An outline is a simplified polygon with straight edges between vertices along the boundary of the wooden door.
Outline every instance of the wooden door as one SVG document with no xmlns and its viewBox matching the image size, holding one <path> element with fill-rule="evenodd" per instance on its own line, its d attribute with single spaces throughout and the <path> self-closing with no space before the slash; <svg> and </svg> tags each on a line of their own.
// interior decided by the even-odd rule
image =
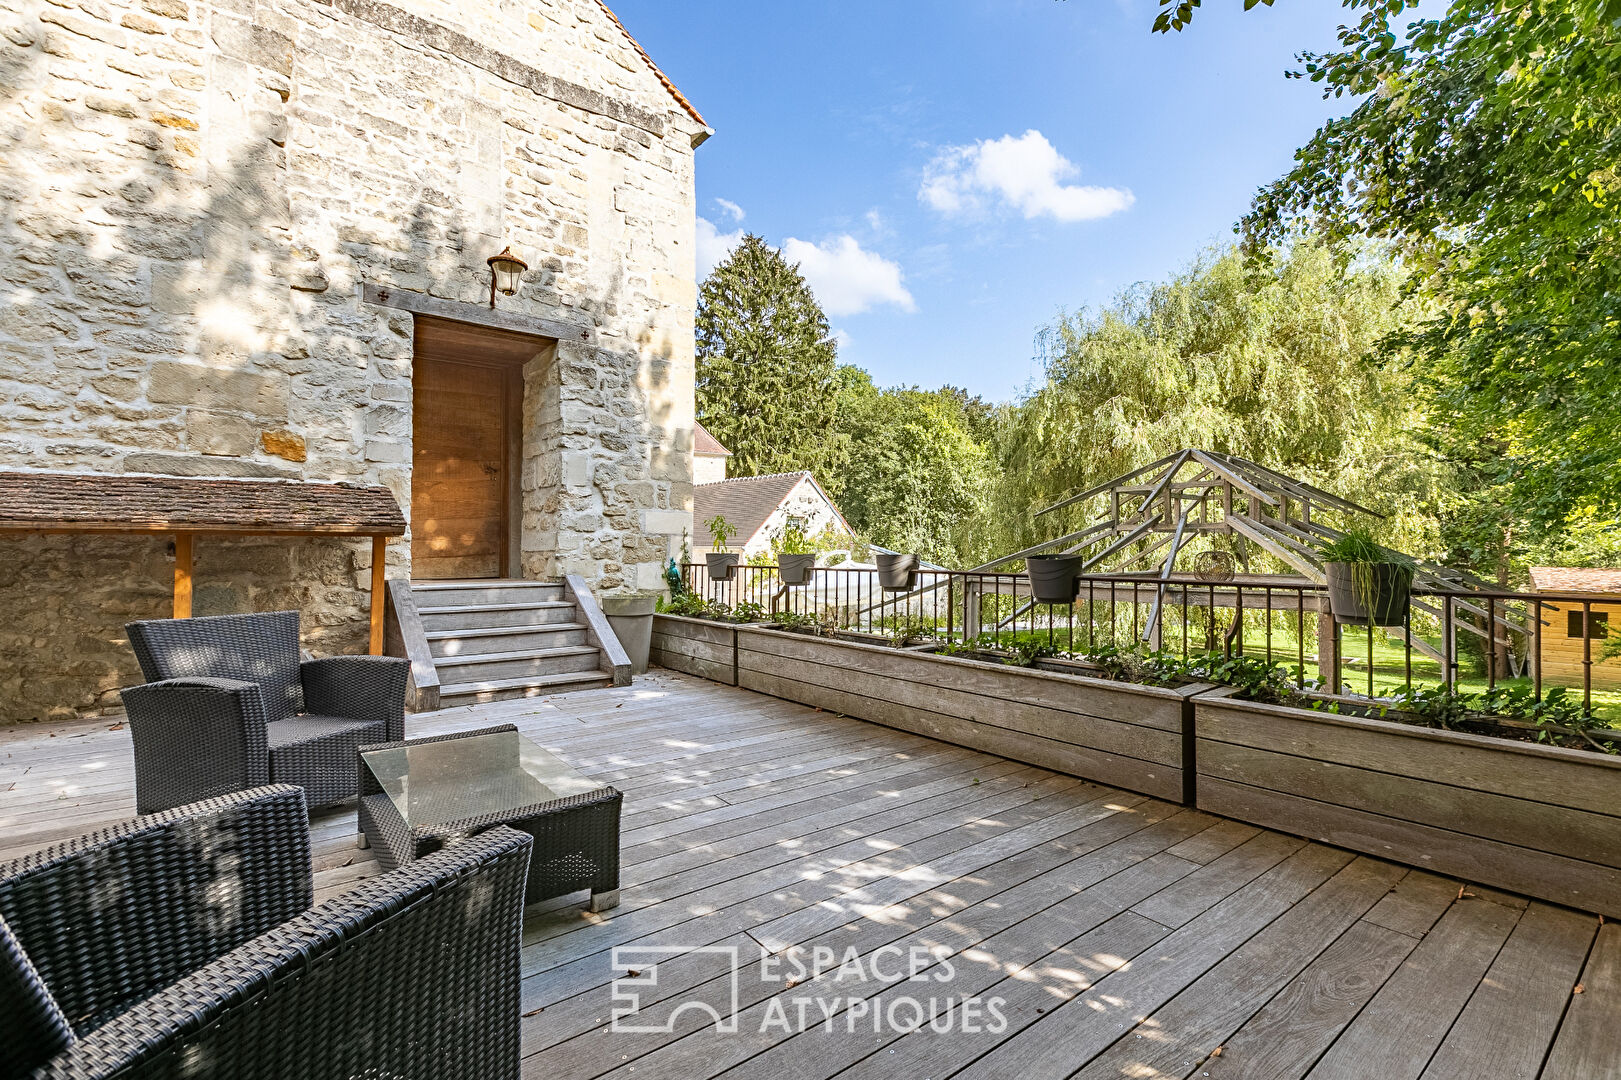
<svg viewBox="0 0 1621 1080">
<path fill-rule="evenodd" d="M 506 367 L 425 357 L 419 352 L 414 363 L 412 506 L 412 577 L 425 579 L 502 577 L 508 572 L 508 494 L 513 464 L 511 423 L 514 371 Z"/>
</svg>

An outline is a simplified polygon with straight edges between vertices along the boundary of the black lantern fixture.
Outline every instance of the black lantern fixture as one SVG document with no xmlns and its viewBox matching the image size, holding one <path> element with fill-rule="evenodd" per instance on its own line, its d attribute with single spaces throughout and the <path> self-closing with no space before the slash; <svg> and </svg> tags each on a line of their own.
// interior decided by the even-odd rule
<svg viewBox="0 0 1621 1080">
<path fill-rule="evenodd" d="M 492 310 L 495 306 L 497 292 L 510 297 L 517 293 L 523 273 L 528 269 L 528 264 L 516 256 L 508 245 L 498 254 L 487 259 L 492 274 L 491 281 L 490 304 Z"/>
</svg>

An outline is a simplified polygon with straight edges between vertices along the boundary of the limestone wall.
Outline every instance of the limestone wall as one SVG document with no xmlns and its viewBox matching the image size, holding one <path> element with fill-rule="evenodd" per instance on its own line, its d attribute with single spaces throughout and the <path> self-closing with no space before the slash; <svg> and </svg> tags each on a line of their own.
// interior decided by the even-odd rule
<svg viewBox="0 0 1621 1080">
<path fill-rule="evenodd" d="M 341 480 L 388 484 L 410 514 L 412 315 L 364 299 L 362 286 L 453 303 L 487 304 L 487 257 L 508 244 L 532 265 L 519 296 L 500 299 L 501 312 L 547 322 L 560 340 L 554 358 L 526 372 L 523 565 L 531 577 L 578 571 L 606 590 L 657 585 L 658 564 L 691 521 L 693 144 L 702 132 L 596 0 L 392 0 L 0 0 L 0 468 Z M 27 618 L 0 626 L 0 722 L 105 707 L 108 689 L 136 677 L 119 629 L 128 616 L 164 614 L 170 570 L 159 540 L 0 537 L 0 603 Z M 324 652 L 362 647 L 369 554 L 363 542 L 199 541 L 198 612 L 298 605 Z M 391 575 L 407 574 L 409 542 L 391 544 Z"/>
</svg>

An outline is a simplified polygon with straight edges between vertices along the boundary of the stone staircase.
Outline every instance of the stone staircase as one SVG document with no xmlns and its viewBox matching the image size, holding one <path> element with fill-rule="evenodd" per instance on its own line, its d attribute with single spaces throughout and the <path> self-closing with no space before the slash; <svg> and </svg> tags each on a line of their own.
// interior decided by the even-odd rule
<svg viewBox="0 0 1621 1080">
<path fill-rule="evenodd" d="M 411 582 L 410 589 L 439 682 L 439 707 L 443 708 L 613 685 L 613 680 L 577 606 L 563 584 L 509 579 Z"/>
</svg>

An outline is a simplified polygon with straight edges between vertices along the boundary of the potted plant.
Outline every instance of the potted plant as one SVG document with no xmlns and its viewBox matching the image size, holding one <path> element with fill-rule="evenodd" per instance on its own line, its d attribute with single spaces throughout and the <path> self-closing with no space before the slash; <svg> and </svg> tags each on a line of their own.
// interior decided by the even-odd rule
<svg viewBox="0 0 1621 1080">
<path fill-rule="evenodd" d="M 1365 528 L 1352 528 L 1323 548 L 1327 586 L 1332 614 L 1337 623 L 1382 626 L 1398 626 L 1404 623 L 1416 564 L 1409 556 L 1382 547 Z"/>
<path fill-rule="evenodd" d="M 1034 555 L 1027 558 L 1027 574 L 1034 601 L 1046 604 L 1072 604 L 1077 594 L 1079 577 L 1085 559 L 1080 555 L 1051 554 L 1047 555 Z"/>
<path fill-rule="evenodd" d="M 919 557 L 915 554 L 874 553 L 880 587 L 887 591 L 898 591 L 910 589 L 914 582 L 919 563 Z"/>
<path fill-rule="evenodd" d="M 718 514 L 704 522 L 704 526 L 710 533 L 713 539 L 713 548 L 705 555 L 708 574 L 711 580 L 730 581 L 734 570 L 739 561 L 739 554 L 728 550 L 727 541 L 736 534 L 735 528 L 722 515 Z"/>
<path fill-rule="evenodd" d="M 777 550 L 777 566 L 779 577 L 784 585 L 802 585 L 806 583 L 817 559 L 809 539 L 800 525 L 790 521 L 778 534 L 775 546 Z"/>
</svg>

